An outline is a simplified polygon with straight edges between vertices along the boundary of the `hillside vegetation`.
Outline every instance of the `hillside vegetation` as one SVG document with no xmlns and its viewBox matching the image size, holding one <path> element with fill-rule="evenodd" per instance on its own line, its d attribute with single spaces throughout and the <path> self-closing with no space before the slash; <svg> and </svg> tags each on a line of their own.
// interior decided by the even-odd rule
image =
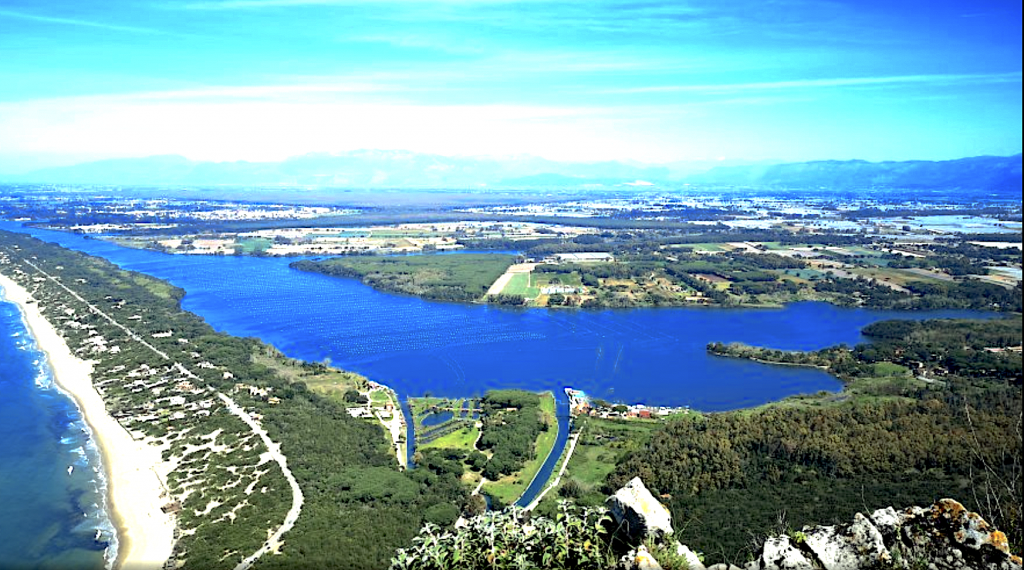
<svg viewBox="0 0 1024 570">
<path fill-rule="evenodd" d="M 708 347 L 713 352 L 782 363 L 823 366 L 838 374 L 850 387 L 843 394 L 794 399 L 754 410 L 705 415 L 701 418 L 672 421 L 653 432 L 647 445 L 622 458 L 606 482 L 606 491 L 638 475 L 669 502 L 683 543 L 740 563 L 755 545 L 750 539 L 810 523 L 826 524 L 851 517 L 854 513 L 893 504 L 926 503 L 948 496 L 963 501 L 1006 532 L 1014 549 L 1021 547 L 1021 353 L 1006 348 L 1021 346 L 1021 316 L 1001 320 L 970 321 L 881 322 L 864 329 L 876 341 L 853 348 L 838 347 L 807 353 L 714 344 Z"/>
</svg>

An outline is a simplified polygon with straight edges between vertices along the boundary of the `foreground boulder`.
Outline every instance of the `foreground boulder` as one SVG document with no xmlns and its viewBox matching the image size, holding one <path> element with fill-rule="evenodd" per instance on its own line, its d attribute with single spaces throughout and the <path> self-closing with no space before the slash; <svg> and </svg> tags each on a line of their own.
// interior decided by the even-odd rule
<svg viewBox="0 0 1024 570">
<path fill-rule="evenodd" d="M 606 505 L 618 528 L 618 532 L 624 532 L 631 543 L 639 543 L 648 538 L 659 540 L 674 533 L 671 523 L 671 514 L 650 492 L 639 477 L 635 477 L 606 500 Z"/>
</svg>

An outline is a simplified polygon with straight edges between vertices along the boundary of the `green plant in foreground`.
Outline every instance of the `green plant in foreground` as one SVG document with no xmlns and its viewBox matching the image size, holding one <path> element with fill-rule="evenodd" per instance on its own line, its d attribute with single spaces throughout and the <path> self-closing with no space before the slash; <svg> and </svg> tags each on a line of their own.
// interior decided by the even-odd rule
<svg viewBox="0 0 1024 570">
<path fill-rule="evenodd" d="M 676 546 L 678 542 L 669 535 L 665 540 L 659 541 L 649 538 L 644 543 L 648 551 L 658 562 L 664 570 L 690 570 L 689 562 L 685 556 L 679 552 Z"/>
<path fill-rule="evenodd" d="M 499 512 L 491 512 L 469 519 L 464 527 L 453 529 L 444 529 L 427 523 L 413 542 L 413 547 L 398 550 L 392 561 L 391 570 L 531 569 L 576 570 L 604 569 L 614 564 L 614 557 L 608 550 L 606 523 L 611 519 L 603 508 L 577 508 L 566 502 L 561 502 L 555 519 L 540 517 L 531 518 L 529 512 L 514 506 Z"/>
</svg>

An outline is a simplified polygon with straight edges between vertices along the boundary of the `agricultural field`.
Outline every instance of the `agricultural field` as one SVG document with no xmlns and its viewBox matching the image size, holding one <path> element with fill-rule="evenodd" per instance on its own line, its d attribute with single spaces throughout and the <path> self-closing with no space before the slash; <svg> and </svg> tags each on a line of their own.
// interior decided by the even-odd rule
<svg viewBox="0 0 1024 570">
<path fill-rule="evenodd" d="M 510 280 L 502 290 L 502 294 L 509 295 L 520 295 L 528 299 L 533 299 L 540 295 L 540 291 L 538 287 L 533 285 L 532 280 L 532 273 L 527 273 L 516 273 L 512 275 Z"/>
</svg>

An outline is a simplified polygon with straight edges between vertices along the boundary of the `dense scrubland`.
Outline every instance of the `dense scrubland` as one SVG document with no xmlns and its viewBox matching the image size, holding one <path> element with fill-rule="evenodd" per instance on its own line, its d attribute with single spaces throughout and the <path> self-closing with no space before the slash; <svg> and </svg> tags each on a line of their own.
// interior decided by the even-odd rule
<svg viewBox="0 0 1024 570">
<path fill-rule="evenodd" d="M 350 417 L 337 399 L 312 392 L 299 378 L 310 372 L 297 363 L 288 375 L 255 361 L 272 350 L 255 339 L 241 339 L 216 332 L 200 318 L 179 308 L 182 291 L 152 277 L 122 270 L 102 259 L 75 252 L 20 234 L 0 231 L 0 250 L 12 260 L 5 273 L 16 267 L 25 272 L 28 282 L 39 275 L 26 261 L 52 274 L 96 307 L 109 312 L 154 346 L 196 371 L 199 388 L 229 392 L 239 383 L 269 390 L 279 401 L 274 404 L 243 391 L 232 393 L 241 405 L 262 417 L 262 424 L 285 455 L 306 499 L 295 527 L 287 533 L 280 554 L 260 559 L 259 568 L 386 568 L 397 547 L 407 544 L 426 520 L 454 520 L 453 516 L 436 517 L 437 510 L 460 512 L 468 497 L 457 476 L 430 465 L 401 473 L 380 425 Z M 253 508 L 241 510 L 234 522 L 194 516 L 186 508 L 181 514 L 182 535 L 175 550 L 186 568 L 230 568 L 265 541 L 267 530 L 279 524 L 291 502 L 282 478 L 270 473 L 262 483 L 268 490 L 253 495 Z M 123 351 L 106 355 L 98 370 L 121 370 L 160 360 L 151 352 L 136 349 L 121 330 L 80 306 L 78 310 L 106 337 L 122 340 Z M 228 426 L 231 433 L 243 433 L 245 427 L 232 416 L 216 412 L 207 419 L 189 415 L 178 428 L 169 417 L 132 427 L 157 438 L 187 428 L 200 435 Z M 227 502 L 244 494 L 240 487 L 221 488 L 225 483 L 216 461 L 192 461 L 181 466 L 180 473 L 190 477 L 210 472 L 193 496 L 219 497 Z M 155 398 L 147 391 L 114 390 L 111 384 L 106 398 L 108 409 L 117 416 Z M 49 289 L 53 303 L 73 300 L 57 289 Z M 173 337 L 152 336 L 173 329 Z M 210 362 L 211 367 L 191 366 L 199 362 Z M 73 349 L 81 339 L 68 338 Z"/>
<path fill-rule="evenodd" d="M 835 347 L 807 353 L 712 343 L 710 352 L 780 363 L 825 367 L 848 383 L 842 394 L 793 399 L 753 410 L 698 416 L 669 422 L 652 432 L 648 444 L 623 457 L 605 483 L 609 489 L 638 475 L 665 497 L 682 526 L 680 533 L 691 546 L 741 561 L 756 538 L 781 526 L 796 529 L 805 524 L 826 524 L 851 517 L 854 513 L 894 504 L 922 504 L 947 496 L 971 505 L 1007 533 L 1015 550 L 1022 546 L 1021 499 L 1021 318 L 1017 316 L 987 321 L 884 321 L 868 326 L 864 332 L 874 341 L 853 347 Z"/>
<path fill-rule="evenodd" d="M 319 261 L 302 260 L 290 264 L 294 268 L 333 276 L 355 278 L 377 289 L 389 292 L 416 295 L 432 300 L 470 302 L 480 299 L 492 284 L 515 260 L 515 256 L 491 254 L 468 254 L 464 255 L 442 255 L 407 257 L 348 257 Z"/>
</svg>

